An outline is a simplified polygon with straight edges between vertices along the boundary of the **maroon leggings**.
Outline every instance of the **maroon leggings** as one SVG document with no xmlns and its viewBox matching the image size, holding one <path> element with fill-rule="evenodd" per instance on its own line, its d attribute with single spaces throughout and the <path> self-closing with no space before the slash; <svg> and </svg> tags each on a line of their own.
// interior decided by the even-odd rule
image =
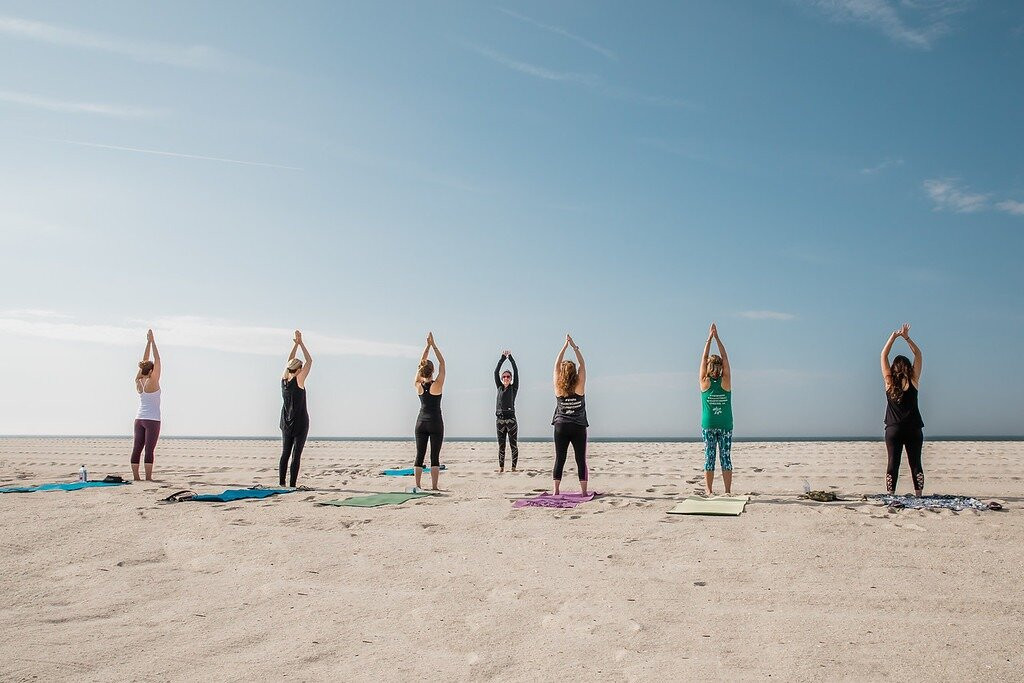
<svg viewBox="0 0 1024 683">
<path fill-rule="evenodd" d="M 154 453 L 159 434 L 161 421 L 157 420 L 136 419 L 134 423 L 134 441 L 130 464 L 138 464 L 144 447 L 145 449 L 145 463 L 154 463 Z"/>
</svg>

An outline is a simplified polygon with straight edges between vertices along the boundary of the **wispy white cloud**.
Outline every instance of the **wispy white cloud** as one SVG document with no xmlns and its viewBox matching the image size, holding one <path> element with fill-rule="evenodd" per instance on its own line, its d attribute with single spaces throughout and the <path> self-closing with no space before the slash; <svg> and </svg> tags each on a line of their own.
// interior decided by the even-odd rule
<svg viewBox="0 0 1024 683">
<path fill-rule="evenodd" d="M 157 115 L 164 112 L 157 110 L 120 105 L 82 102 L 53 99 L 31 94 L 0 90 L 0 101 L 23 106 L 61 112 L 94 114 L 124 118 L 133 118 Z"/>
<path fill-rule="evenodd" d="M 798 3 L 821 11 L 833 21 L 859 24 L 873 28 L 899 44 L 921 49 L 930 49 L 936 40 L 951 31 L 950 20 L 973 4 L 972 0 L 794 0 Z"/>
<path fill-rule="evenodd" d="M 859 171 L 863 175 L 873 175 L 887 169 L 901 166 L 906 162 L 901 158 L 888 158 L 873 166 L 863 168 Z"/>
<path fill-rule="evenodd" d="M 933 209 L 937 211 L 952 211 L 958 213 L 973 213 L 988 208 L 991 195 L 973 192 L 958 186 L 958 180 L 950 178 L 942 179 L 928 179 L 923 182 L 923 187 L 933 203 Z"/>
<path fill-rule="evenodd" d="M 162 346 L 175 346 L 260 355 L 280 355 L 291 339 L 293 331 L 289 329 L 247 325 L 235 322 L 201 317 L 173 316 L 157 318 L 150 323 Z M 0 312 L 0 332 L 57 340 L 108 344 L 121 346 L 136 344 L 145 338 L 146 325 L 129 321 L 125 324 L 113 325 L 82 323 L 67 315 L 50 311 L 17 310 Z M 419 356 L 421 350 L 418 346 L 321 335 L 313 331 L 304 331 L 304 336 L 313 355 L 342 355 L 413 358 Z"/>
<path fill-rule="evenodd" d="M 203 45 L 182 45 L 134 41 L 12 16 L 0 14 L 0 34 L 54 45 L 105 52 L 120 55 L 137 61 L 156 63 L 188 68 L 226 68 L 241 64 L 241 60 L 221 50 Z"/>
<path fill-rule="evenodd" d="M 996 208 L 1002 211 L 1013 215 L 1024 216 L 1024 202 L 1012 200 L 1005 200 L 996 204 Z"/>
<path fill-rule="evenodd" d="M 543 30 L 563 37 L 579 44 L 612 60 L 618 60 L 618 57 L 614 51 L 597 43 L 588 40 L 557 26 L 544 23 L 504 8 L 498 8 L 502 13 L 532 25 Z"/>
<path fill-rule="evenodd" d="M 750 310 L 738 312 L 738 316 L 753 320 L 769 320 L 788 321 L 796 319 L 796 315 L 788 313 L 769 310 Z"/>
<path fill-rule="evenodd" d="M 300 171 L 304 170 L 303 168 L 263 162 L 251 161 L 209 156 L 132 147 L 94 143 L 79 141 L 54 139 L 55 142 L 93 148 L 149 154 L 170 157 L 221 162 L 227 163 Z"/>
<path fill-rule="evenodd" d="M 474 45 L 467 45 L 468 49 L 501 65 L 524 74 L 545 80 L 563 82 L 570 82 L 593 87 L 601 83 L 601 79 L 597 75 L 583 73 L 558 71 L 516 60 L 503 54 L 485 47 Z"/>
<path fill-rule="evenodd" d="M 693 104 L 681 99 L 640 93 L 628 88 L 611 84 L 596 74 L 560 71 L 518 60 L 491 49 L 477 45 L 465 44 L 466 48 L 500 65 L 523 74 L 546 81 L 567 83 L 580 86 L 607 97 L 617 99 L 651 105 L 679 108 L 693 108 Z"/>
</svg>

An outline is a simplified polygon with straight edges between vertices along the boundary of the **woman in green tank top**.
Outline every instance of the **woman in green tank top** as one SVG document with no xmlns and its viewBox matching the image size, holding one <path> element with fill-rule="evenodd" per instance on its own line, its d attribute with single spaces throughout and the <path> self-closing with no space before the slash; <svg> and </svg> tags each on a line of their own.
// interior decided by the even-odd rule
<svg viewBox="0 0 1024 683">
<path fill-rule="evenodd" d="M 721 463 L 723 481 L 726 495 L 731 494 L 732 474 L 731 448 L 733 424 L 731 401 L 731 371 L 727 353 L 719 336 L 716 325 L 712 323 L 703 351 L 699 372 L 699 385 L 701 393 L 702 409 L 701 430 L 705 448 L 705 491 L 708 496 L 713 495 L 713 487 L 716 453 L 716 449 Z M 709 355 L 712 341 L 717 343 L 719 355 Z"/>
</svg>

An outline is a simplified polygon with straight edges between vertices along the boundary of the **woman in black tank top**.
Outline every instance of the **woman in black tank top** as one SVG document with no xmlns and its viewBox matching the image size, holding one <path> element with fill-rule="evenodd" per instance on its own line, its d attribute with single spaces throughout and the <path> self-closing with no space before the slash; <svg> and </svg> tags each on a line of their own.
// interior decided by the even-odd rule
<svg viewBox="0 0 1024 683">
<path fill-rule="evenodd" d="M 554 366 L 553 380 L 556 405 L 552 421 L 554 428 L 555 462 L 553 470 L 553 494 L 558 495 L 569 446 L 573 448 L 582 494 L 587 495 L 589 472 L 586 457 L 588 422 L 585 401 L 586 369 L 585 362 L 580 350 L 568 333 Z M 569 346 L 573 348 L 578 364 L 563 358 Z"/>
<path fill-rule="evenodd" d="M 923 422 L 918 405 L 918 389 L 923 361 L 921 350 L 909 336 L 910 324 L 906 324 L 891 334 L 881 353 L 881 369 L 885 386 L 887 403 L 885 417 L 885 440 L 887 451 L 886 490 L 888 494 L 895 494 L 902 452 L 906 450 L 916 496 L 923 495 L 924 477 L 922 460 L 923 440 Z M 890 364 L 889 354 L 896 339 L 903 336 L 914 355 L 913 364 L 906 356 L 898 355 Z"/>
<path fill-rule="evenodd" d="M 301 457 L 309 428 L 309 419 L 306 402 L 306 393 L 304 384 L 311 368 L 312 358 L 304 344 L 300 331 L 296 330 L 292 349 L 281 379 L 282 397 L 283 401 L 280 422 L 283 440 L 283 447 L 279 467 L 279 485 L 284 488 L 290 464 L 290 487 L 296 487 Z M 301 348 L 304 362 L 296 358 L 296 353 Z"/>
<path fill-rule="evenodd" d="M 419 396 L 421 406 L 414 430 L 417 450 L 414 466 L 415 486 L 417 490 L 421 488 L 422 471 L 429 441 L 430 455 L 430 466 L 432 490 L 439 490 L 438 486 L 440 465 L 439 456 L 443 440 L 444 428 L 441 407 L 442 394 L 445 378 L 445 361 L 434 341 L 433 335 L 429 332 L 414 380 L 414 388 Z M 436 379 L 434 375 L 434 364 L 427 358 L 432 348 L 438 362 L 438 369 Z"/>
</svg>

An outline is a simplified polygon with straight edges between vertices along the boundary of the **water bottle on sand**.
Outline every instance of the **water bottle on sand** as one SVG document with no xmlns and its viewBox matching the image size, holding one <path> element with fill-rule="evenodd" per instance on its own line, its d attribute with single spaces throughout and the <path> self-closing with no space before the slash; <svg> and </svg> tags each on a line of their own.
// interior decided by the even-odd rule
<svg viewBox="0 0 1024 683">
<path fill-rule="evenodd" d="M 85 465 L 83 464 L 79 471 L 79 482 L 88 482 L 88 475 L 87 470 Z"/>
</svg>

